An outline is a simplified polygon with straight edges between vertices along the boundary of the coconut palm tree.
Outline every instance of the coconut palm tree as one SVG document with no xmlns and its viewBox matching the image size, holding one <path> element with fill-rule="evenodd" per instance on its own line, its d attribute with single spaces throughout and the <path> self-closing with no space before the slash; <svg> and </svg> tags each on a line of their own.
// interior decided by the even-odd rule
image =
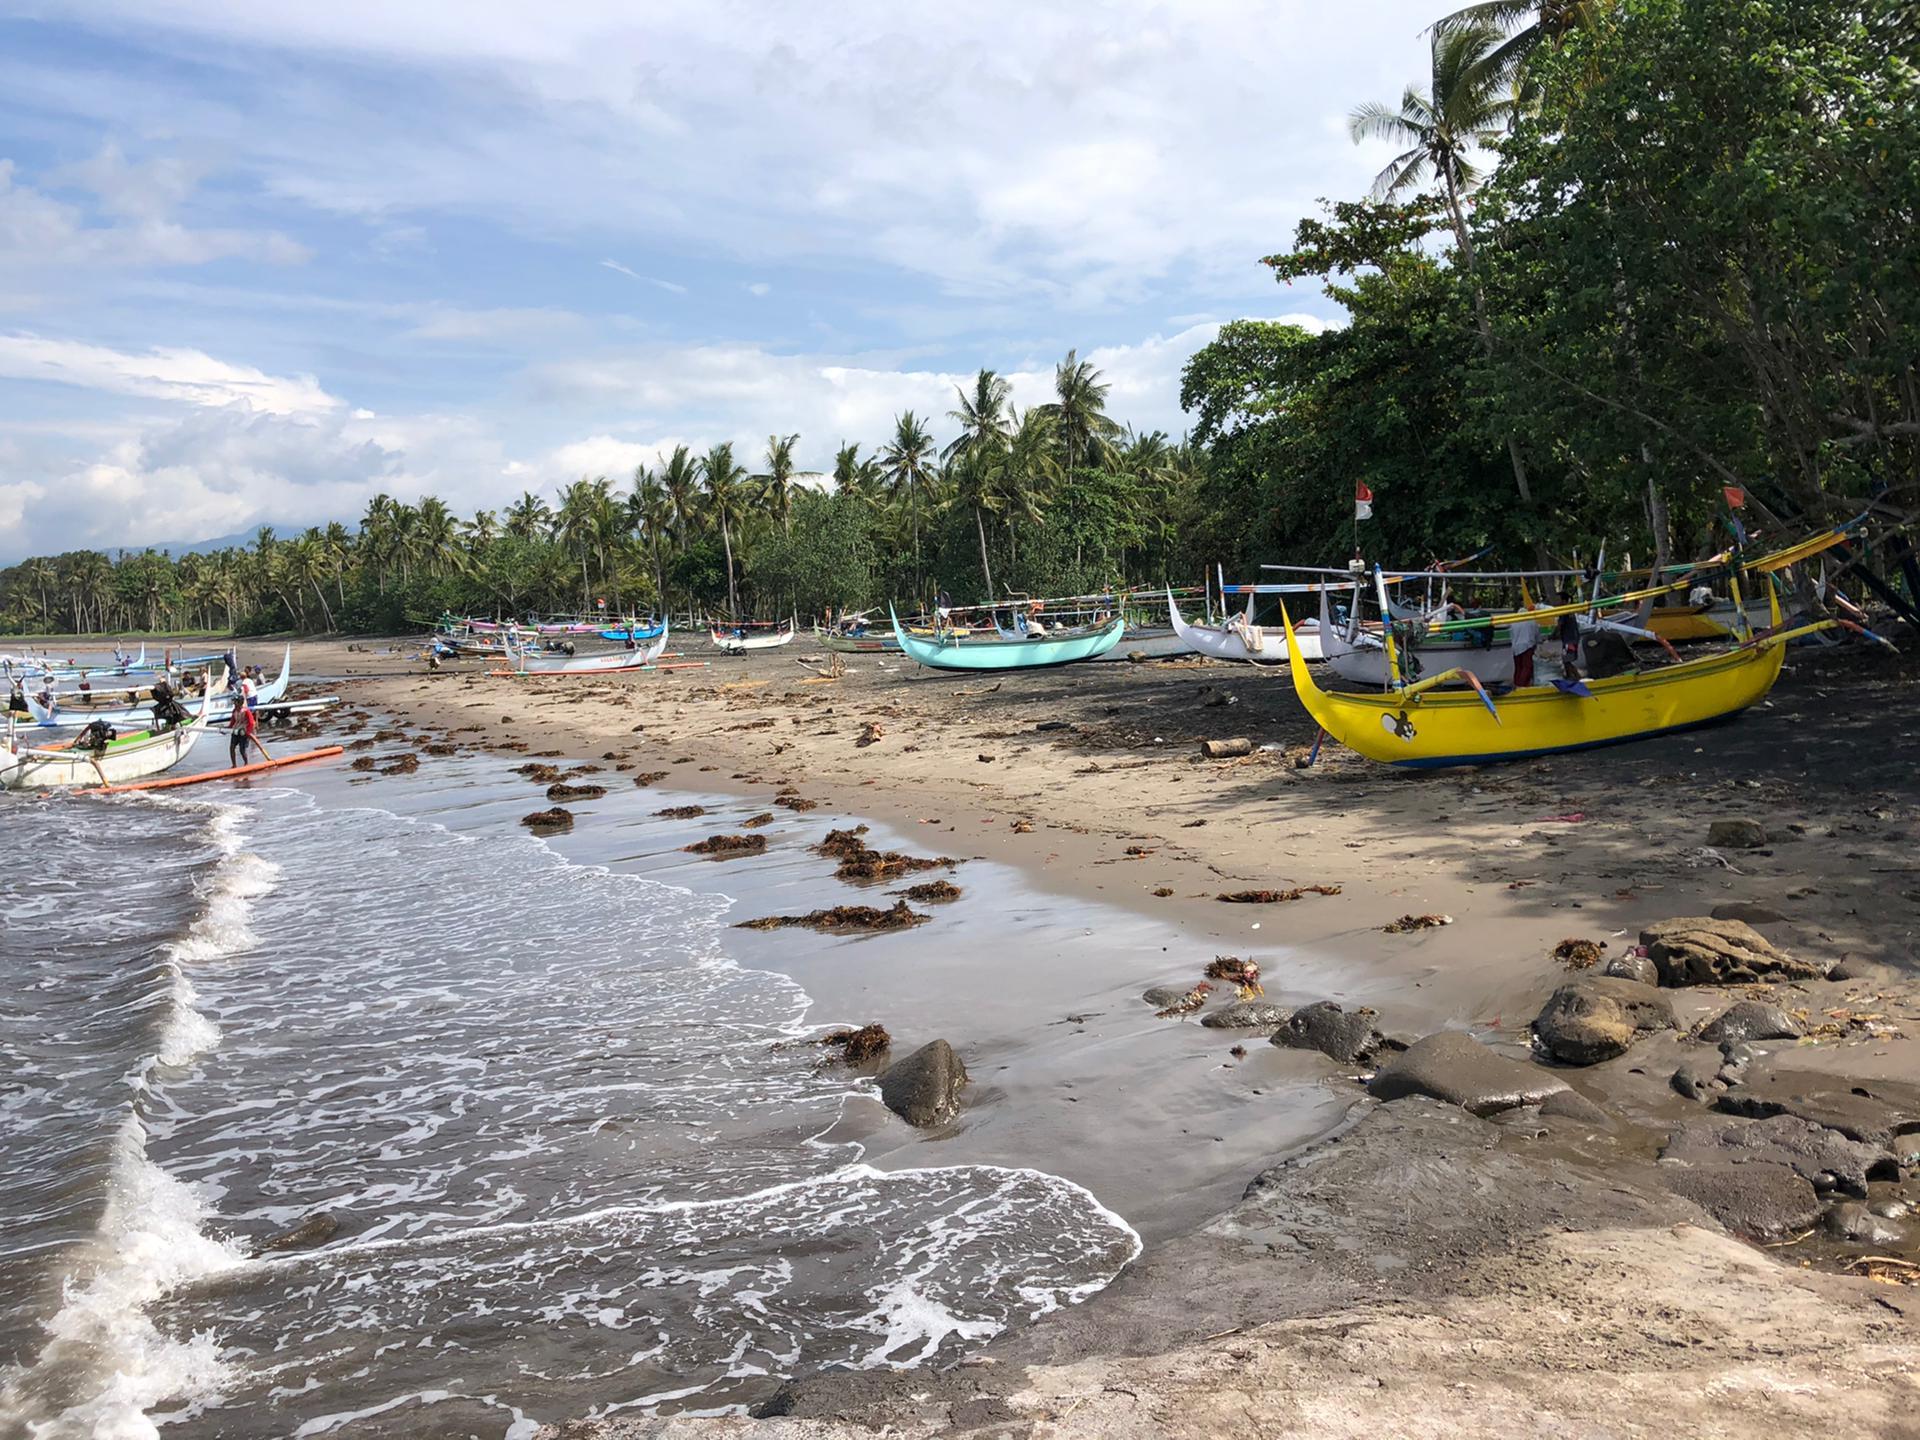
<svg viewBox="0 0 1920 1440">
<path fill-rule="evenodd" d="M 767 452 L 767 472 L 757 479 L 763 484 L 771 507 L 780 520 L 785 535 L 791 537 L 791 513 L 795 468 L 793 451 L 800 437 L 797 433 L 784 436 L 769 436 Z"/>
<path fill-rule="evenodd" d="M 890 495 L 907 513 L 910 525 L 916 590 L 920 581 L 920 513 L 922 505 L 933 500 L 935 446 L 931 435 L 910 409 L 897 417 L 894 437 L 880 455 L 881 468 L 889 487 Z"/>
<path fill-rule="evenodd" d="M 701 464 L 691 456 L 688 446 L 678 445 L 664 463 L 660 473 L 660 483 L 665 494 L 677 545 L 683 552 L 686 548 L 689 529 L 698 518 L 701 494 Z"/>
<path fill-rule="evenodd" d="M 1011 413 L 1011 432 L 1001 488 L 1003 504 L 1001 513 L 1008 532 L 1010 562 L 1017 564 L 1017 535 L 1019 523 L 1044 523 L 1041 501 L 1048 487 L 1060 478 L 1057 456 L 1056 419 L 1046 406 Z"/>
<path fill-rule="evenodd" d="M 494 511 L 479 508 L 462 529 L 462 537 L 466 545 L 472 549 L 483 548 L 493 542 L 499 535 L 499 523 Z"/>
<path fill-rule="evenodd" d="M 663 541 L 670 533 L 673 517 L 672 507 L 662 480 L 644 465 L 636 467 L 633 490 L 627 498 L 625 508 L 629 529 L 639 535 L 646 548 L 657 594 L 661 604 L 665 606 L 664 563 Z"/>
<path fill-rule="evenodd" d="M 521 496 L 506 508 L 504 526 L 506 534 L 522 540 L 533 540 L 542 535 L 552 523 L 552 512 L 542 497 L 531 491 L 523 491 Z"/>
<path fill-rule="evenodd" d="M 47 593 L 58 586 L 58 575 L 51 560 L 45 557 L 35 557 L 24 564 L 18 582 L 36 595 L 38 621 L 44 626 L 51 626 L 52 609 Z"/>
<path fill-rule="evenodd" d="M 1504 37 L 1487 55 L 1487 64 L 1501 81 L 1510 82 L 1519 77 L 1524 91 L 1527 59 L 1540 48 L 1557 46 L 1575 30 L 1596 27 L 1612 0 L 1478 0 L 1442 18 L 1434 27 L 1435 33 L 1481 26 L 1493 29 Z"/>
<path fill-rule="evenodd" d="M 1010 384 L 990 369 L 982 368 L 977 373 L 972 394 L 956 385 L 957 405 L 947 416 L 959 426 L 960 433 L 942 452 L 948 458 L 967 452 L 1003 447 L 1011 432 L 1007 409 L 1011 393 Z"/>
<path fill-rule="evenodd" d="M 581 613 L 590 613 L 592 600 L 589 567 L 595 555 L 601 556 L 603 573 L 607 526 L 607 510 L 611 508 L 610 484 L 604 476 L 593 479 L 583 477 L 560 491 L 554 524 L 555 536 L 578 558 L 582 586 Z"/>
<path fill-rule="evenodd" d="M 713 445 L 700 463 L 700 473 L 705 485 L 706 508 L 721 528 L 727 576 L 730 614 L 739 619 L 739 609 L 732 540 L 735 528 L 745 517 L 749 500 L 745 487 L 748 472 L 735 461 L 731 442 Z"/>
<path fill-rule="evenodd" d="M 1502 38 L 1498 30 L 1486 23 L 1465 23 L 1437 28 L 1432 36 L 1430 89 L 1405 88 L 1398 110 L 1374 101 L 1356 108 L 1349 120 L 1354 142 L 1377 138 L 1407 146 L 1377 175 L 1373 189 L 1378 197 L 1394 196 L 1437 179 L 1471 288 L 1483 353 L 1492 356 L 1492 334 L 1465 214 L 1465 201 L 1482 178 L 1472 159 L 1474 152 L 1499 136 L 1515 114 L 1516 100 L 1501 88 L 1501 72 L 1494 59 Z M 1516 440 L 1510 435 L 1506 441 L 1521 502 L 1531 504 L 1530 482 Z"/>
<path fill-rule="evenodd" d="M 1055 382 L 1056 400 L 1042 408 L 1052 417 L 1058 443 L 1063 447 L 1065 460 L 1064 474 L 1069 477 L 1082 465 L 1102 460 L 1122 428 L 1106 414 L 1105 406 L 1110 387 L 1090 361 L 1080 361 L 1074 349 L 1057 365 Z"/>
</svg>

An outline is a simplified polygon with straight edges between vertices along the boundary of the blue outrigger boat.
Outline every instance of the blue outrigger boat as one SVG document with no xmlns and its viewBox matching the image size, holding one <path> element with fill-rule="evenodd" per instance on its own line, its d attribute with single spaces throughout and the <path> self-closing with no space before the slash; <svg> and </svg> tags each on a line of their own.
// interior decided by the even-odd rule
<svg viewBox="0 0 1920 1440">
<path fill-rule="evenodd" d="M 655 640 L 664 632 L 666 623 L 663 619 L 648 625 L 635 624 L 625 627 L 609 628 L 598 631 L 602 639 L 614 642 Z"/>
<path fill-rule="evenodd" d="M 1048 667 L 1097 657 L 1117 645 L 1125 633 L 1125 617 L 1117 615 L 1099 629 L 1075 631 L 1065 635 L 1027 638 L 1001 638 L 998 633 L 988 635 L 948 633 L 927 637 L 908 634 L 890 605 L 889 610 L 896 640 L 904 654 L 925 667 L 948 670 L 995 671 Z"/>
</svg>

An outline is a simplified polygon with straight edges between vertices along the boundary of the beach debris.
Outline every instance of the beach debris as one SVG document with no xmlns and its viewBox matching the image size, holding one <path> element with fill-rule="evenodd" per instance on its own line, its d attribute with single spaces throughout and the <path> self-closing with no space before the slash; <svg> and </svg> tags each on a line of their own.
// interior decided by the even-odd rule
<svg viewBox="0 0 1920 1440">
<path fill-rule="evenodd" d="M 982 752 L 977 754 L 976 758 L 978 763 L 994 763 L 996 758 L 994 755 Z"/>
<path fill-rule="evenodd" d="M 1231 692 L 1221 691 L 1214 694 L 1202 703 L 1204 708 L 1222 708 L 1239 704 L 1237 695 Z"/>
<path fill-rule="evenodd" d="M 1548 1098 L 1571 1090 L 1564 1080 L 1537 1066 L 1498 1055 L 1462 1031 L 1444 1031 L 1421 1038 L 1382 1065 L 1367 1088 L 1373 1097 L 1387 1102 L 1419 1094 L 1457 1105 L 1481 1117 L 1524 1106 L 1542 1104 Z"/>
<path fill-rule="evenodd" d="M 419 769 L 420 759 L 418 753 L 406 752 L 391 758 L 378 766 L 375 773 L 385 776 L 401 775 L 414 773 Z"/>
<path fill-rule="evenodd" d="M 869 829 L 863 824 L 848 829 L 831 831 L 814 848 L 817 853 L 840 860 L 835 876 L 843 880 L 877 880 L 940 867 L 953 867 L 957 862 L 949 857 L 930 858 L 910 856 L 898 851 L 880 852 L 868 847 L 862 838 Z"/>
<path fill-rule="evenodd" d="M 643 788 L 649 787 L 666 778 L 670 772 L 665 771 L 641 772 L 633 776 L 633 785 Z"/>
<path fill-rule="evenodd" d="M 1731 818 L 1711 821 L 1707 839 L 1707 846 L 1724 849 L 1755 849 L 1765 847 L 1769 842 L 1767 833 L 1760 821 L 1744 818 Z"/>
<path fill-rule="evenodd" d="M 1339 884 L 1329 885 L 1315 884 L 1283 890 L 1258 889 L 1219 893 L 1215 898 L 1220 902 L 1243 904 L 1260 904 L 1283 903 L 1296 901 L 1309 894 L 1332 896 L 1342 894 L 1342 888 Z"/>
<path fill-rule="evenodd" d="M 377 762 L 375 757 L 362 755 L 349 762 L 348 769 L 360 772 L 369 772 L 373 770 Z"/>
<path fill-rule="evenodd" d="M 922 1128 L 941 1124 L 958 1113 L 960 1094 L 969 1078 L 964 1064 L 948 1042 L 937 1038 L 888 1068 L 878 1080 L 882 1102 L 911 1125 Z"/>
<path fill-rule="evenodd" d="M 870 1022 L 856 1029 L 838 1029 L 818 1038 L 820 1046 L 838 1048 L 841 1052 L 839 1059 L 850 1067 L 868 1063 L 887 1053 L 891 1044 L 891 1036 L 879 1022 Z"/>
<path fill-rule="evenodd" d="M 776 806 L 795 812 L 807 812 L 818 808 L 819 802 L 807 798 L 792 790 L 783 790 L 776 795 L 772 803 Z"/>
<path fill-rule="evenodd" d="M 889 909 L 860 906 L 840 906 L 813 911 L 803 915 L 778 915 L 740 922 L 734 927 L 761 931 L 798 927 L 824 932 L 837 931 L 883 931 L 907 928 L 926 922 L 930 917 L 912 910 L 902 899 Z"/>
<path fill-rule="evenodd" d="M 1238 1000 L 1202 1016 L 1201 1023 L 1204 1027 L 1215 1029 L 1256 1029 L 1271 1032 L 1287 1021 L 1292 1013 L 1288 1008 L 1259 1000 Z"/>
<path fill-rule="evenodd" d="M 659 818 L 682 819 L 697 818 L 708 813 L 706 807 L 696 804 L 667 807 L 653 813 Z"/>
<path fill-rule="evenodd" d="M 1207 979 L 1221 981 L 1235 986 L 1242 1000 L 1265 994 L 1260 982 L 1260 968 L 1257 962 L 1232 956 L 1217 956 L 1206 967 L 1203 973 Z"/>
<path fill-rule="evenodd" d="M 752 829 L 762 827 L 772 822 L 774 817 L 771 811 L 759 813 L 740 822 L 743 828 Z"/>
<path fill-rule="evenodd" d="M 1199 748 L 1205 757 L 1211 759 L 1231 758 L 1250 755 L 1254 748 L 1252 740 L 1246 736 L 1217 740 L 1202 740 Z"/>
<path fill-rule="evenodd" d="M 1012 822 L 1010 828 L 1012 833 L 1019 834 L 1025 834 L 1032 833 L 1034 827 L 1030 821 L 1023 819 Z"/>
<path fill-rule="evenodd" d="M 574 784 L 558 782 L 548 786 L 545 793 L 548 799 L 559 802 L 588 800 L 600 798 L 607 793 L 605 787 L 594 784 Z"/>
<path fill-rule="evenodd" d="M 1278 1047 L 1317 1050 L 1343 1065 L 1370 1063 L 1374 1055 L 1385 1043 L 1385 1038 L 1373 1023 L 1378 1013 L 1366 1006 L 1347 1011 L 1334 1001 L 1321 1001 L 1297 1009 L 1271 1038 L 1271 1043 Z"/>
<path fill-rule="evenodd" d="M 1845 1273 L 1885 1284 L 1913 1286 L 1920 1285 L 1920 1264 L 1895 1257 L 1881 1256 L 1862 1256 L 1851 1261 L 1845 1268 Z"/>
<path fill-rule="evenodd" d="M 1657 969 L 1663 986 L 1749 983 L 1762 980 L 1804 980 L 1824 977 L 1827 967 L 1787 955 L 1743 921 L 1683 916 L 1644 927 L 1639 938 Z"/>
<path fill-rule="evenodd" d="M 1607 942 L 1571 937 L 1559 941 L 1551 953 L 1551 958 L 1562 963 L 1570 970 L 1588 969 L 1597 964 L 1607 948 Z"/>
<path fill-rule="evenodd" d="M 458 747 L 451 743 L 438 742 L 424 745 L 422 749 L 424 754 L 436 757 L 446 757 L 456 754 Z"/>
<path fill-rule="evenodd" d="M 867 848 L 861 837 L 868 833 L 869 827 L 863 823 L 849 828 L 830 830 L 824 838 L 813 847 L 816 852 L 830 858 L 848 858 L 864 852 Z"/>
<path fill-rule="evenodd" d="M 516 773 L 526 777 L 536 783 L 545 784 L 551 783 L 561 778 L 565 772 L 559 767 L 547 762 L 528 762 L 514 767 Z"/>
<path fill-rule="evenodd" d="M 684 851 L 716 858 L 728 858 L 760 853 L 765 850 L 767 842 L 763 835 L 718 834 L 682 847 Z"/>
<path fill-rule="evenodd" d="M 1248 1053 L 1244 1045 L 1240 1044 L 1236 1044 L 1229 1049 L 1230 1056 L 1236 1059 L 1245 1059 Z"/>
<path fill-rule="evenodd" d="M 520 823 L 537 834 L 560 833 L 572 829 L 574 816 L 566 809 L 557 806 L 547 810 L 539 811 L 523 816 Z"/>
<path fill-rule="evenodd" d="M 1154 887 L 1151 893 L 1156 897 L 1161 898 L 1171 897 L 1176 893 L 1173 888 L 1165 886 Z"/>
<path fill-rule="evenodd" d="M 1678 1028 L 1670 1000 L 1656 989 L 1634 981 L 1602 977 L 1585 977 L 1557 988 L 1530 1026 L 1533 1042 L 1542 1054 L 1561 1063 L 1586 1066 L 1621 1056 L 1645 1034 Z"/>
<path fill-rule="evenodd" d="M 1192 1014 L 1203 1007 L 1215 987 L 1203 980 L 1156 1012 L 1156 1018 L 1177 1018 Z M 1155 992 L 1149 991 L 1150 996 Z"/>
<path fill-rule="evenodd" d="M 884 728 L 877 721 L 869 721 L 864 724 L 855 741 L 856 746 L 862 748 L 873 745 L 883 738 L 885 734 Z"/>
<path fill-rule="evenodd" d="M 962 893 L 961 888 L 946 880 L 942 879 L 919 883 L 897 892 L 909 900 L 921 903 L 948 903 L 959 898 Z"/>
<path fill-rule="evenodd" d="M 278 1232 L 255 1245 L 251 1253 L 255 1256 L 290 1250 L 311 1248 L 325 1243 L 338 1233 L 340 1226 L 337 1217 L 330 1212 L 321 1211 L 290 1227 Z"/>
<path fill-rule="evenodd" d="M 1405 914 L 1381 928 L 1383 932 L 1391 934 L 1406 933 L 1453 924 L 1453 918 L 1447 914 Z"/>
<path fill-rule="evenodd" d="M 1189 993 L 1186 987 L 1177 984 L 1150 987 L 1142 993 L 1141 998 L 1144 1003 L 1157 1010 L 1161 1009 L 1183 999 Z"/>
</svg>

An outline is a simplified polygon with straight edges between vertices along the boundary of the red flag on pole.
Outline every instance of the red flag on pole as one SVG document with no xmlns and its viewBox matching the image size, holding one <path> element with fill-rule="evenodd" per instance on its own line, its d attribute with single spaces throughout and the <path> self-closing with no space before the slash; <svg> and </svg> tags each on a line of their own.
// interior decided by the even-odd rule
<svg viewBox="0 0 1920 1440">
<path fill-rule="evenodd" d="M 1731 486 L 1724 486 L 1723 495 L 1730 509 L 1737 510 L 1745 507 L 1746 496 L 1743 488 Z"/>
<path fill-rule="evenodd" d="M 1372 518 L 1372 508 L 1373 492 L 1362 479 L 1356 482 L 1355 503 L 1355 521 Z"/>
</svg>

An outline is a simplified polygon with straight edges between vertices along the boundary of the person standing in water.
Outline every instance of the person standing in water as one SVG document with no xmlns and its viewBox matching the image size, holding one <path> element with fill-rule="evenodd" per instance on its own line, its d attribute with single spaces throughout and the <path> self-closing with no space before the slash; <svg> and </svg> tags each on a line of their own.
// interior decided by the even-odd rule
<svg viewBox="0 0 1920 1440">
<path fill-rule="evenodd" d="M 229 719 L 229 766 L 237 767 L 249 763 L 257 734 L 257 720 L 254 712 L 246 703 L 236 700 Z"/>
</svg>

